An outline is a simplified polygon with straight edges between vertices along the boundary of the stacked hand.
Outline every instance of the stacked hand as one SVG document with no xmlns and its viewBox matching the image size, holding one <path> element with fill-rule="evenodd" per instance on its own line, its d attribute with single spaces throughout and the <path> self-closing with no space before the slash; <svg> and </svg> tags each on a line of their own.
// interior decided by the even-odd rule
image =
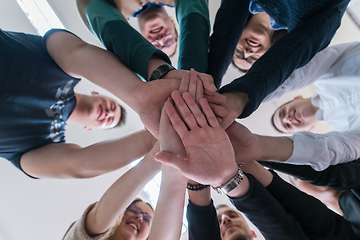
<svg viewBox="0 0 360 240">
<path fill-rule="evenodd" d="M 171 96 L 181 116 L 181 118 L 177 112 L 173 104 L 168 100 L 165 104 L 165 110 L 172 124 L 173 128 L 180 137 L 185 147 L 186 153 L 186 157 L 182 158 L 168 152 L 164 151 L 159 152 L 156 157 L 157 160 L 170 165 L 178 169 L 183 175 L 192 180 L 204 184 L 209 184 L 217 187 L 223 184 L 237 172 L 233 148 L 227 135 L 221 127 L 215 115 L 210 107 L 206 98 L 198 98 L 202 112 L 193 98 L 195 96 L 188 92 L 185 92 L 181 95 L 179 91 L 174 91 Z"/>
<path fill-rule="evenodd" d="M 157 138 L 159 137 L 159 126 L 161 110 L 166 99 L 171 93 L 173 91 L 179 89 L 180 92 L 187 91 L 192 92 L 192 89 L 188 89 L 185 84 L 180 85 L 180 79 L 186 78 L 189 79 L 189 77 L 184 77 L 189 73 L 183 70 L 172 70 L 165 76 L 166 78 L 175 77 L 172 79 L 159 79 L 141 84 L 135 92 L 137 101 L 137 106 L 135 110 L 139 114 L 142 121 L 146 128 Z M 224 106 L 226 103 L 226 97 L 216 93 L 216 87 L 214 86 L 212 77 L 208 75 L 195 72 L 193 69 L 190 72 L 194 77 L 196 75 L 195 82 L 199 79 L 203 81 L 205 96 L 209 98 L 209 102 L 215 113 L 219 118 L 223 118 L 228 114 Z"/>
<path fill-rule="evenodd" d="M 238 163 L 243 163 L 254 160 L 259 160 L 258 156 L 260 153 L 259 140 L 258 136 L 249 131 L 246 127 L 239 123 L 235 121 L 225 130 L 230 139 L 235 151 L 236 161 Z"/>
</svg>

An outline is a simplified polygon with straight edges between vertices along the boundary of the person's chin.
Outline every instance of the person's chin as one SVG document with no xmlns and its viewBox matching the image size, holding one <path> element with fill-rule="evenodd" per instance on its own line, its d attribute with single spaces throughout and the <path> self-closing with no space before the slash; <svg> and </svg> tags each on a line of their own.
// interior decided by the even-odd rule
<svg viewBox="0 0 360 240">
<path fill-rule="evenodd" d="M 244 239 L 245 237 L 246 236 L 247 236 L 245 232 L 241 231 L 236 231 L 229 234 L 226 234 L 224 239 L 222 240 L 235 240 Z"/>
</svg>

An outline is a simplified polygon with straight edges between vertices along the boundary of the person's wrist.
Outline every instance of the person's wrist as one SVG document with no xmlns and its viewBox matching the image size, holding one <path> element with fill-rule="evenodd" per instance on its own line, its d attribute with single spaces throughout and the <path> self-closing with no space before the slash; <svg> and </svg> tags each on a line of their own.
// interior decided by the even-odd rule
<svg viewBox="0 0 360 240">
<path fill-rule="evenodd" d="M 167 62 L 163 60 L 163 59 L 156 55 L 152 55 L 148 62 L 147 68 L 148 78 L 149 80 L 154 70 L 158 68 L 160 66 L 167 63 Z"/>
<path fill-rule="evenodd" d="M 179 170 L 174 167 L 168 165 L 164 166 L 163 164 L 162 168 L 162 172 L 164 176 L 162 176 L 167 178 L 165 179 L 169 179 L 167 181 L 171 184 L 187 184 L 187 178 L 182 175 Z M 169 177 L 166 177 L 167 175 Z"/>
<path fill-rule="evenodd" d="M 156 68 L 152 73 L 150 77 L 149 81 L 151 81 L 164 78 L 165 75 L 170 72 L 174 70 L 176 70 L 171 64 L 165 63 Z"/>
<path fill-rule="evenodd" d="M 144 164 L 146 168 L 150 171 L 160 171 L 161 169 L 161 163 L 155 160 L 155 154 L 150 151 L 151 152 L 147 153 L 143 159 L 144 160 L 141 160 L 140 164 Z"/>
<path fill-rule="evenodd" d="M 228 105 L 229 104 L 235 109 L 238 116 L 242 113 L 249 101 L 249 99 L 246 93 L 240 92 L 227 92 L 222 94 L 227 97 L 228 101 Z"/>
<path fill-rule="evenodd" d="M 170 71 L 164 75 L 163 75 L 162 79 L 182 79 L 183 76 L 186 71 L 187 70 L 178 69 L 174 69 Z"/>
<path fill-rule="evenodd" d="M 243 178 L 243 179 L 239 185 L 231 191 L 226 194 L 228 197 L 235 198 L 239 198 L 243 196 L 248 192 L 250 188 L 250 184 L 249 180 L 245 174 Z"/>
<path fill-rule="evenodd" d="M 225 184 L 236 175 L 238 171 L 238 167 L 237 164 L 234 164 L 229 167 L 227 172 L 222 174 L 222 177 L 217 181 L 211 184 L 211 185 L 213 188 L 217 188 L 221 187 Z"/>
<path fill-rule="evenodd" d="M 244 176 L 243 172 L 241 168 L 242 164 L 238 164 L 237 168 L 237 172 L 223 184 L 217 187 L 212 186 L 216 192 L 220 194 L 227 194 L 235 189 L 242 181 Z"/>
<path fill-rule="evenodd" d="M 143 134 L 144 134 L 144 140 L 150 149 L 155 145 L 158 140 L 146 129 L 145 130 Z"/>
<path fill-rule="evenodd" d="M 188 181 L 187 185 L 187 189 L 191 191 L 200 191 L 204 190 L 210 186 L 211 185 L 205 185 L 197 183 L 198 184 L 190 184 Z"/>
</svg>

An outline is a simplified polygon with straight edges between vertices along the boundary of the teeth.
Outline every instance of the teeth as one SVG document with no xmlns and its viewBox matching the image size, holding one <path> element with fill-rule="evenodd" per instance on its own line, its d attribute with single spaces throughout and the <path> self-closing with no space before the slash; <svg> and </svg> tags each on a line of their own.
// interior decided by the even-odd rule
<svg viewBox="0 0 360 240">
<path fill-rule="evenodd" d="M 153 30 L 151 30 L 151 33 L 157 33 L 161 31 L 162 27 L 159 27 Z"/>
<path fill-rule="evenodd" d="M 135 224 L 131 223 L 128 224 L 131 226 L 136 230 L 137 230 L 137 226 Z"/>
<path fill-rule="evenodd" d="M 248 39 L 246 40 L 249 45 L 253 47 L 257 47 L 261 45 L 260 44 L 252 41 Z"/>
</svg>

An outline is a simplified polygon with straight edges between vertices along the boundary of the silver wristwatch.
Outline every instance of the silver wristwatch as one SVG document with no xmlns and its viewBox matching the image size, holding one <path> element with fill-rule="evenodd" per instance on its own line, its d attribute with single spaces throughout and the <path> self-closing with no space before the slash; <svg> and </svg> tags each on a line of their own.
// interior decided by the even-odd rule
<svg viewBox="0 0 360 240">
<path fill-rule="evenodd" d="M 243 164 L 239 164 L 238 167 L 238 172 L 224 184 L 221 186 L 216 188 L 212 188 L 219 194 L 226 194 L 228 193 L 237 187 L 241 182 L 243 180 L 244 174 L 241 169 L 241 165 Z"/>
</svg>

